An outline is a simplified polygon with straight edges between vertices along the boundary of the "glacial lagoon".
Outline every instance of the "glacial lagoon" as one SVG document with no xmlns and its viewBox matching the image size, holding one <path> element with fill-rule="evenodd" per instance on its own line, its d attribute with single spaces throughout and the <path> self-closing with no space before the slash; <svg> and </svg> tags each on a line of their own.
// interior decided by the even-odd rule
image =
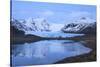
<svg viewBox="0 0 100 67">
<path fill-rule="evenodd" d="M 12 50 L 11 52 L 11 56 L 12 66 L 20 66 L 35 65 L 39 65 L 48 64 L 52 64 L 62 60 L 65 58 L 74 57 L 80 55 L 86 54 L 91 52 L 93 50 L 89 48 L 84 46 L 84 44 L 87 44 L 83 41 L 76 41 L 78 42 L 71 40 L 44 40 L 40 41 L 31 43 L 17 44 L 13 44 Z"/>
</svg>

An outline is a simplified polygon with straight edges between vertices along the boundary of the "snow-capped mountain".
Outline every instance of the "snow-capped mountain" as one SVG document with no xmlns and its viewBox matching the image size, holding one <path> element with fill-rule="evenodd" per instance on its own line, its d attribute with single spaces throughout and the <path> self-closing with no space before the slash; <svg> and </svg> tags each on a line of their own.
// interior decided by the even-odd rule
<svg viewBox="0 0 100 67">
<path fill-rule="evenodd" d="M 28 26 L 26 27 L 29 27 L 33 29 L 35 31 L 40 31 L 38 32 L 42 31 L 40 32 L 45 31 L 50 31 L 49 26 L 50 26 L 44 18 L 38 18 L 34 19 L 32 18 L 28 18 L 30 19 L 26 20 L 26 24 L 24 24 Z"/>
<path fill-rule="evenodd" d="M 27 29 L 25 23 L 24 25 L 25 21 L 24 20 L 18 21 L 20 20 L 12 19 L 11 22 L 11 26 L 13 26 L 19 30 L 26 31 L 24 30 L 28 30 L 28 27 Z"/>
<path fill-rule="evenodd" d="M 62 30 L 66 32 L 80 32 L 87 28 L 91 27 L 92 29 L 94 26 L 94 24 L 92 23 L 70 23 L 72 24 L 65 25 L 65 26 Z"/>
<path fill-rule="evenodd" d="M 31 31 L 38 32 L 36 31 L 40 32 L 45 31 L 50 31 L 49 26 L 49 25 L 46 21 L 46 20 L 42 18 L 38 18 L 34 19 L 32 18 L 30 18 L 26 20 L 20 20 L 12 19 L 11 23 L 13 27 L 14 25 L 16 28 L 25 32 L 27 31 Z"/>
<path fill-rule="evenodd" d="M 96 21 L 92 19 L 88 18 L 84 18 L 84 17 L 72 23 L 67 24 L 63 27 L 62 31 L 66 32 L 70 32 L 81 33 L 81 32 L 84 33 L 89 32 L 87 33 L 95 31 L 96 25 Z"/>
<path fill-rule="evenodd" d="M 26 20 L 27 19 L 23 20 L 19 20 L 13 19 L 11 21 L 11 25 L 18 29 L 19 30 L 24 31 L 26 35 L 29 34 L 40 36 L 44 37 L 70 37 L 69 34 L 68 35 L 68 36 L 65 34 L 68 33 L 69 33 L 71 34 L 71 37 L 73 35 L 75 35 L 73 34 L 70 33 L 79 33 L 84 33 L 82 35 L 85 33 L 94 33 L 96 28 L 96 21 L 92 19 L 83 17 L 81 18 L 76 21 L 76 20 L 72 22 L 68 23 L 69 22 L 63 23 L 58 23 L 60 24 L 56 23 L 53 23 L 47 22 L 47 20 L 43 18 L 35 18 L 37 19 L 30 18 Z M 75 34 L 76 37 L 77 36 L 81 35 L 82 34 L 77 35 Z"/>
</svg>

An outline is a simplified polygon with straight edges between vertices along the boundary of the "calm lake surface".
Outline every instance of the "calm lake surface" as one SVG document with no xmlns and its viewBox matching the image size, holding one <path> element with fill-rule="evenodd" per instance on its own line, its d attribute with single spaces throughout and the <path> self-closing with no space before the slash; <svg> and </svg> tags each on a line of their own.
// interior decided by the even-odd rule
<svg viewBox="0 0 100 67">
<path fill-rule="evenodd" d="M 93 50 L 84 46 L 85 42 L 83 41 L 78 41 L 76 42 L 72 40 L 42 40 L 44 41 L 40 41 L 31 43 L 17 44 L 13 44 L 11 58 L 12 56 L 12 65 L 15 66 L 22 66 L 31 65 L 35 65 L 50 64 L 55 63 L 64 59 L 65 58 L 72 57 L 84 54 L 85 54 L 89 53 Z"/>
</svg>

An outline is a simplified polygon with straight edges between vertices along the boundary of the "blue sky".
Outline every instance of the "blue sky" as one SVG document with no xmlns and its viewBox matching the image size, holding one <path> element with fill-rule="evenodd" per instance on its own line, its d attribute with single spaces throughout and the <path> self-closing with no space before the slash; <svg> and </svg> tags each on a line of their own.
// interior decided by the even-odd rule
<svg viewBox="0 0 100 67">
<path fill-rule="evenodd" d="M 13 0 L 12 3 L 12 17 L 18 19 L 27 19 L 31 17 L 34 18 L 39 18 L 37 17 L 44 18 L 49 22 L 58 23 L 68 22 L 75 19 L 75 18 L 79 18 L 83 16 L 83 17 L 87 17 L 94 18 L 95 20 L 96 16 L 96 6 L 92 5 L 84 5 L 70 4 L 66 4 L 52 3 L 35 2 L 21 1 L 15 1 Z"/>
</svg>

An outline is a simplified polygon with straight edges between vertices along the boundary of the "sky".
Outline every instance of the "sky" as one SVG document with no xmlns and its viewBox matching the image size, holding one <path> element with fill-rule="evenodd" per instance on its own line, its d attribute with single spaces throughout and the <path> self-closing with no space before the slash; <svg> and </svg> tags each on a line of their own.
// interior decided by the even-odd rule
<svg viewBox="0 0 100 67">
<path fill-rule="evenodd" d="M 23 1 L 18 1 L 12 0 L 12 6 L 11 10 L 12 18 L 18 19 L 22 19 L 35 18 L 45 18 L 48 22 L 53 23 L 60 23 L 69 22 L 78 18 L 84 17 L 88 17 L 91 18 L 96 19 L 96 6 L 92 5 L 85 5 L 73 4 L 69 4 L 53 3 L 47 3 L 39 2 Z"/>
</svg>

